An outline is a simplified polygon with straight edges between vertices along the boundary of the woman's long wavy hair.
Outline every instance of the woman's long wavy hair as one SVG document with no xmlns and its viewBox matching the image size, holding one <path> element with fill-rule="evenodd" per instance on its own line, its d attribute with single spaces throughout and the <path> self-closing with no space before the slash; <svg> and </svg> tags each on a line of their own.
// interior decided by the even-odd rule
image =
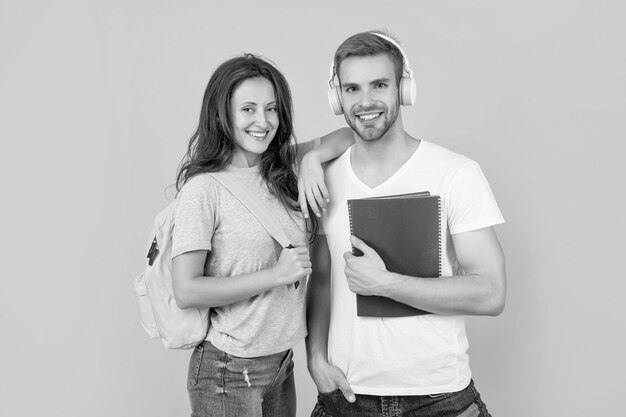
<svg viewBox="0 0 626 417">
<path fill-rule="evenodd" d="M 293 133 L 293 108 L 290 88 L 284 76 L 271 63 L 252 54 L 247 53 L 242 56 L 227 60 L 218 67 L 210 78 L 204 94 L 198 128 L 189 141 L 187 152 L 180 164 L 177 173 L 176 188 L 178 192 L 190 178 L 201 173 L 223 171 L 232 160 L 235 148 L 234 135 L 232 127 L 231 100 L 234 90 L 246 79 L 262 77 L 268 80 L 273 86 L 277 102 L 279 125 L 275 135 L 267 149 L 261 156 L 260 171 L 270 190 L 282 203 L 287 209 L 299 210 L 298 199 L 297 178 L 293 169 L 296 158 L 296 150 L 290 143 Z M 312 223 L 308 226 L 313 238 L 317 227 L 317 218 L 310 216 Z"/>
</svg>

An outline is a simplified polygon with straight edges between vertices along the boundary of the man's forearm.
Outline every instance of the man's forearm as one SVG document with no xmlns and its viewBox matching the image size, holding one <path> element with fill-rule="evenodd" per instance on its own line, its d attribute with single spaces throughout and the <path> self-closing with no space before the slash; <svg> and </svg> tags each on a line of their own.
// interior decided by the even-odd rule
<svg viewBox="0 0 626 417">
<path fill-rule="evenodd" d="M 307 318 L 308 334 L 306 339 L 307 357 L 309 368 L 317 361 L 323 361 L 327 362 L 328 335 L 330 319 L 330 256 L 327 241 L 325 236 L 317 236 L 310 248 L 310 254 L 313 266 L 307 290 Z"/>
<path fill-rule="evenodd" d="M 338 129 L 320 138 L 320 144 L 314 148 L 311 152 L 318 158 L 320 163 L 325 163 L 338 157 L 354 143 L 354 135 L 352 130 L 346 127 Z"/>
<path fill-rule="evenodd" d="M 309 285 L 307 295 L 307 320 L 308 334 L 306 338 L 307 359 L 309 366 L 313 362 L 321 360 L 328 362 L 327 356 L 328 336 L 330 317 L 330 284 L 328 278 L 314 277 L 312 275 Z"/>
<path fill-rule="evenodd" d="M 352 237 L 352 244 L 364 253 L 362 257 L 356 257 L 347 252 L 344 256 L 346 260 L 346 276 L 351 290 L 359 294 L 384 296 L 415 307 L 424 310 L 439 314 L 494 315 L 500 314 L 504 306 L 506 290 L 506 278 L 504 254 L 493 228 L 489 227 L 473 231 L 452 235 L 458 262 L 463 275 L 432 278 L 412 277 L 389 272 L 378 254 L 358 238 Z"/>
<path fill-rule="evenodd" d="M 393 273 L 388 274 L 388 284 L 384 288 L 384 293 L 379 294 L 398 301 L 436 314 L 451 315 L 497 315 L 501 313 L 504 306 L 505 290 L 500 279 L 478 275 L 469 275 L 429 278 L 411 277 Z"/>
<path fill-rule="evenodd" d="M 330 261 L 325 237 L 318 237 L 317 241 L 323 240 L 321 256 L 319 251 L 312 250 L 313 271 L 307 292 L 307 316 L 308 334 L 306 339 L 307 357 L 307 366 L 310 374 L 319 392 L 327 393 L 339 388 L 348 402 L 356 401 L 355 395 L 343 371 L 329 362 L 328 355 L 328 338 L 330 319 Z"/>
</svg>

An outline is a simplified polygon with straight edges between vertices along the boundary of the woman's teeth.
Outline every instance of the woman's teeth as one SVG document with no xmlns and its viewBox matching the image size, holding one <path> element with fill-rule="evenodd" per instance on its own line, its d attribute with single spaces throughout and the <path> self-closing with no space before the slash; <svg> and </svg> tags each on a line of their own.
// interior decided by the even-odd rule
<svg viewBox="0 0 626 417">
<path fill-rule="evenodd" d="M 267 132 L 256 132 L 248 131 L 247 133 L 252 136 L 256 138 L 261 139 L 265 137 Z"/>
</svg>

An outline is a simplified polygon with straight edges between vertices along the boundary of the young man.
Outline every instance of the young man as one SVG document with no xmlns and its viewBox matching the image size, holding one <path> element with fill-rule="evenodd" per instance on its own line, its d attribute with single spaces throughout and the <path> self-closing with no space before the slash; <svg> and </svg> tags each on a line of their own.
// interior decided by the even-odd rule
<svg viewBox="0 0 626 417">
<path fill-rule="evenodd" d="M 325 178 L 330 200 L 323 223 L 326 239 L 318 238 L 312 250 L 313 271 L 308 292 L 308 366 L 320 394 L 312 416 L 489 416 L 487 410 L 471 380 L 463 315 L 499 315 L 504 308 L 506 287 L 504 255 L 492 226 L 504 222 L 498 206 L 478 165 L 472 160 L 431 143 L 411 137 L 403 128 L 399 105 L 412 103 L 412 74 L 403 53 L 395 41 L 379 33 L 365 32 L 350 37 L 337 48 L 333 63 L 338 86 L 329 95 L 336 114 L 343 111 L 345 119 L 354 132 L 355 144 L 325 169 Z M 442 276 L 436 279 L 404 276 L 389 272 L 376 252 L 350 233 L 347 199 L 407 193 L 427 190 L 441 197 Z M 434 314 L 394 318 L 357 317 L 355 293 L 388 297 Z M 350 253 L 353 245 L 365 254 L 357 258 Z"/>
</svg>

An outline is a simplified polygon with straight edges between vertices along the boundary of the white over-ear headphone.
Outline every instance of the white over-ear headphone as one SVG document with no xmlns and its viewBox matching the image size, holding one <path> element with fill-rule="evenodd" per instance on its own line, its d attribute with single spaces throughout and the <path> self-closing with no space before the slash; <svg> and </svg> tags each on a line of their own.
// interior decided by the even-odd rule
<svg viewBox="0 0 626 417">
<path fill-rule="evenodd" d="M 382 34 L 375 32 L 369 32 L 372 34 L 384 39 L 396 47 L 401 53 L 403 60 L 403 71 L 407 74 L 402 76 L 399 86 L 399 96 L 401 105 L 410 105 L 414 104 L 416 96 L 416 84 L 413 76 L 413 72 L 410 68 L 408 59 L 404 52 L 398 43 L 391 38 Z M 330 77 L 328 83 L 329 84 L 328 97 L 329 103 L 331 108 L 336 115 L 341 115 L 343 112 L 340 95 L 340 91 L 334 80 L 336 75 L 334 57 L 329 70 Z"/>
</svg>

